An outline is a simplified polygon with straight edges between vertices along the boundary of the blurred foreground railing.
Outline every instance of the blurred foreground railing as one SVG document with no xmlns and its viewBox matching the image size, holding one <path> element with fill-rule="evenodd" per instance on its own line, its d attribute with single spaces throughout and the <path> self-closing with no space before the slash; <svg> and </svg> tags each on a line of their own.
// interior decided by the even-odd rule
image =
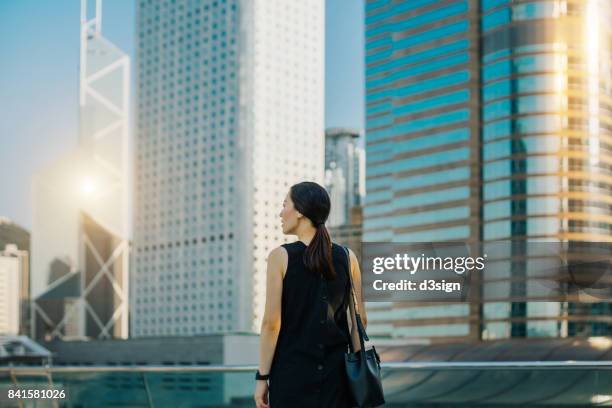
<svg viewBox="0 0 612 408">
<path fill-rule="evenodd" d="M 464 370 L 468 369 L 487 370 L 514 369 L 523 370 L 527 369 L 532 370 L 573 370 L 589 368 L 606 369 L 612 369 L 612 361 L 583 361 L 570 360 L 566 361 L 507 361 L 485 362 L 460 362 L 456 361 L 448 362 L 380 362 L 383 370 L 388 369 L 427 370 Z M 183 366 L 155 365 L 128 365 L 106 366 L 47 366 L 34 367 L 18 366 L 0 366 L 0 373 L 12 372 L 16 374 L 87 372 L 172 372 L 176 373 L 215 372 L 235 373 L 240 372 L 255 372 L 259 366 L 253 365 L 201 365 Z"/>
<path fill-rule="evenodd" d="M 253 407 L 254 375 L 257 365 L 140 366 L 125 365 L 121 366 L 82 366 L 0 367 L 0 407 L 106 407 L 119 406 L 142 407 Z M 382 362 L 382 374 L 387 402 L 386 407 L 468 407 L 472 408 L 497 407 L 575 407 L 612 405 L 612 361 L 496 361 L 492 362 L 458 361 L 447 362 L 407 361 L 407 362 Z M 29 390 L 63 391 L 64 398 L 44 398 L 26 395 Z"/>
</svg>

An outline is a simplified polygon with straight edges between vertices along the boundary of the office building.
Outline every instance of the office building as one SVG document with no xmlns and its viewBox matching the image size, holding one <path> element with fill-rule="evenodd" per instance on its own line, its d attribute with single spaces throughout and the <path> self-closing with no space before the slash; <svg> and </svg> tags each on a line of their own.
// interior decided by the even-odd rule
<svg viewBox="0 0 612 408">
<path fill-rule="evenodd" d="M 79 107 L 79 137 L 77 146 L 57 160 L 39 171 L 33 181 L 32 278 L 32 336 L 34 340 L 60 338 L 124 338 L 128 336 L 128 280 L 129 276 L 130 190 L 129 112 L 130 58 L 102 35 L 101 0 L 96 0 L 94 8 L 87 8 L 87 0 L 81 0 L 81 29 Z"/>
<path fill-rule="evenodd" d="M 610 2 L 561 0 L 520 3 L 507 0 L 461 1 L 418 1 L 406 2 L 366 1 L 366 186 L 368 193 L 364 210 L 364 241 L 412 242 L 455 241 L 488 243 L 502 240 L 567 242 L 586 241 L 610 241 L 612 189 L 609 178 L 609 145 L 612 128 L 612 74 L 610 68 L 611 47 L 609 26 L 611 7 Z M 417 306 L 373 302 L 369 314 L 372 334 L 421 338 L 433 341 L 473 340 L 515 337 L 557 337 L 611 334 L 610 303 L 592 298 L 589 303 L 548 298 L 531 301 L 526 288 L 525 264 L 519 267 L 502 263 L 492 264 L 484 273 L 483 302 Z M 496 300 L 488 300 L 494 285 L 502 292 Z"/>
<path fill-rule="evenodd" d="M 282 235 L 279 215 L 285 195 L 292 184 L 306 180 L 323 183 L 324 143 L 323 111 L 324 47 L 324 3 L 320 0 L 289 2 L 278 0 L 208 0 L 199 2 L 179 1 L 137 1 L 137 99 L 134 254 L 131 287 L 131 336 L 182 335 L 231 332 L 259 332 L 265 300 L 266 256 L 276 245 L 296 239 Z"/>
</svg>

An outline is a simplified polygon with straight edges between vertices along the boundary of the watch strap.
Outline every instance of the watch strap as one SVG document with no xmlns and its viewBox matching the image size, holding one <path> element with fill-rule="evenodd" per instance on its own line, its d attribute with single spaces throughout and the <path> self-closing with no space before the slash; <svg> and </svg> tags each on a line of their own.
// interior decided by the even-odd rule
<svg viewBox="0 0 612 408">
<path fill-rule="evenodd" d="M 268 380 L 270 375 L 269 374 L 263 375 L 261 374 L 259 370 L 257 370 L 255 378 L 257 380 Z"/>
</svg>

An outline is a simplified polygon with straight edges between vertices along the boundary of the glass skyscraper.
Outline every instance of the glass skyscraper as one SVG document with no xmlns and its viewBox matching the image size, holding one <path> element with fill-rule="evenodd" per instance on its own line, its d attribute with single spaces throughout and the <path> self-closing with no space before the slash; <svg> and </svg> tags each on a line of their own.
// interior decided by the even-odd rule
<svg viewBox="0 0 612 408">
<path fill-rule="evenodd" d="M 415 242 L 440 241 L 490 242 L 508 240 L 524 242 L 535 240 L 557 242 L 612 240 L 612 203 L 610 137 L 612 133 L 612 84 L 610 26 L 612 4 L 608 1 L 511 1 L 507 0 L 382 2 L 366 1 L 366 185 L 367 193 L 364 214 L 364 241 Z M 496 264 L 485 271 L 485 294 L 489 280 L 499 279 L 507 285 L 505 301 L 413 306 L 374 302 L 369 305 L 372 334 L 447 340 L 537 336 L 608 335 L 612 330 L 609 303 L 529 302 L 525 292 L 515 293 L 508 282 L 517 275 Z"/>
<path fill-rule="evenodd" d="M 79 136 L 78 145 L 34 175 L 32 188 L 33 210 L 31 284 L 31 337 L 36 340 L 79 338 L 127 338 L 129 334 L 129 303 L 128 296 L 131 222 L 130 177 L 132 162 L 130 158 L 130 57 L 106 38 L 102 31 L 102 0 L 94 2 L 81 1 L 79 88 Z"/>
<path fill-rule="evenodd" d="M 131 332 L 133 336 L 177 335 L 259 331 L 265 300 L 266 257 L 274 247 L 290 239 L 282 234 L 279 215 L 285 195 L 292 184 L 305 180 L 323 182 L 324 146 L 323 122 L 324 6 L 322 1 L 288 2 L 277 0 L 207 0 L 203 1 L 169 0 L 160 1 L 138 0 L 137 5 L 137 125 L 135 195 L 134 266 L 131 283 Z"/>
</svg>

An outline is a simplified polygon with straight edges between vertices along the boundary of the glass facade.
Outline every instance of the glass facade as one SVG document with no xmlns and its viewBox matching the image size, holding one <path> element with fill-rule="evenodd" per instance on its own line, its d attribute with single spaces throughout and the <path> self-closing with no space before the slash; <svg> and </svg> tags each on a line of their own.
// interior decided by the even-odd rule
<svg viewBox="0 0 612 408">
<path fill-rule="evenodd" d="M 408 2 L 366 1 L 366 205 L 364 209 L 364 241 L 408 242 L 470 240 L 478 230 L 473 215 L 477 208 L 470 198 L 475 192 L 473 167 L 477 166 L 478 155 L 472 146 L 479 118 L 474 102 L 478 95 L 477 77 L 473 73 L 477 56 L 474 49 L 475 27 L 469 22 L 473 13 L 469 1 L 443 2 L 417 0 Z M 467 304 L 422 306 L 418 307 L 371 301 L 368 305 L 368 333 L 383 336 L 441 338 L 462 338 L 471 336 L 470 309 Z"/>
<path fill-rule="evenodd" d="M 483 177 L 482 181 L 483 217 L 482 237 L 485 242 L 512 239 L 517 243 L 517 251 L 523 251 L 519 241 L 610 241 L 612 234 L 612 183 L 610 177 L 612 122 L 612 83 L 610 30 L 611 4 L 605 1 L 563 1 L 522 2 L 498 1 L 481 1 L 482 35 L 481 76 Z M 483 306 L 483 338 L 552 336 L 556 337 L 609 335 L 612 331 L 610 302 L 583 303 L 571 300 L 560 302 L 552 301 L 485 302 Z M 502 297 L 509 299 L 531 300 L 525 270 L 539 259 L 497 263 L 497 270 L 485 277 L 485 293 L 501 288 Z"/>
<path fill-rule="evenodd" d="M 94 338 L 126 338 L 129 334 L 129 318 L 128 314 L 130 262 L 131 163 L 130 154 L 130 57 L 105 37 L 102 31 L 101 1 L 94 11 L 88 9 L 92 2 L 82 1 L 81 7 L 79 80 L 78 145 L 42 168 L 33 178 L 32 189 L 33 217 L 31 238 L 32 258 L 30 286 L 31 296 L 31 337 L 37 340 L 78 336 Z"/>
<path fill-rule="evenodd" d="M 366 204 L 364 210 L 364 242 L 482 241 L 486 243 L 500 240 L 585 241 L 612 241 L 612 186 L 611 175 L 612 87 L 610 20 L 612 4 L 604 1 L 512 1 L 494 0 L 441 2 L 422 0 L 399 2 L 366 1 Z M 476 305 L 423 306 L 420 320 L 400 317 L 419 314 L 399 305 L 370 302 L 372 334 L 432 338 L 439 340 L 545 336 L 600 335 L 612 332 L 610 303 L 597 302 L 587 305 L 574 302 L 530 302 L 525 290 L 524 263 L 513 267 L 521 284 L 508 286 L 506 298 L 520 301 L 486 302 Z M 499 282 L 485 275 L 484 293 Z"/>
</svg>

